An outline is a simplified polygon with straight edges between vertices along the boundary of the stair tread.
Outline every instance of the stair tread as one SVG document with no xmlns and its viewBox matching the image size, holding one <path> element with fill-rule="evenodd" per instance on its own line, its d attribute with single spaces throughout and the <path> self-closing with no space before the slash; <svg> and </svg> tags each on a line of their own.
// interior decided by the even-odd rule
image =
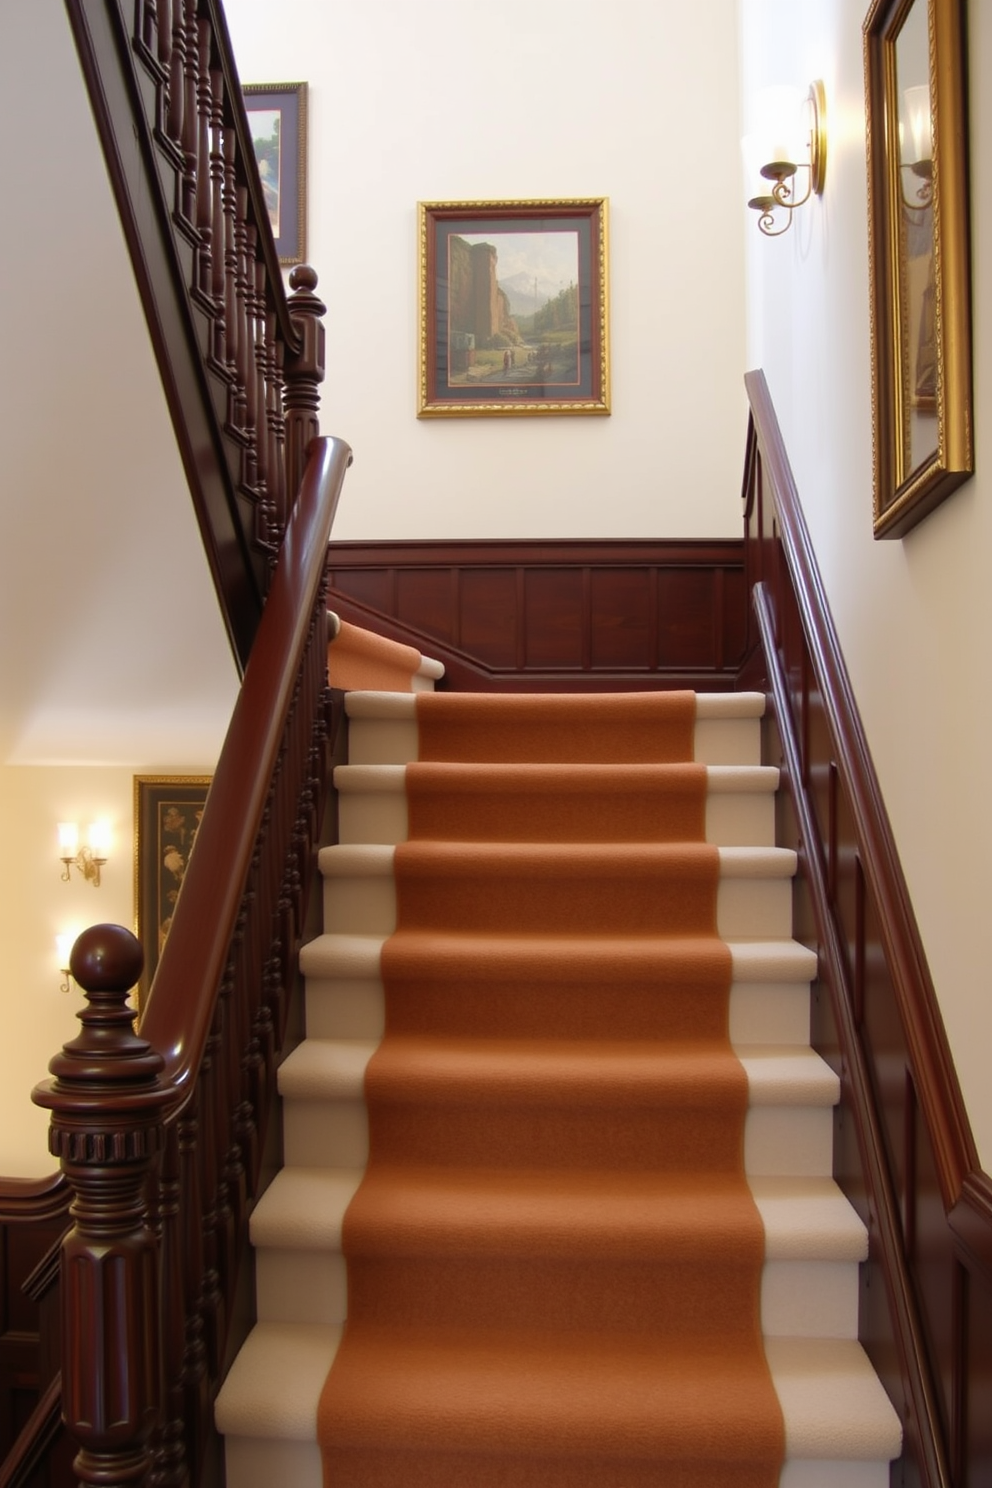
<svg viewBox="0 0 992 1488">
<path fill-rule="evenodd" d="M 557 1249 L 584 1225 L 597 1235 L 634 1235 L 638 1227 L 664 1231 L 677 1215 L 679 1226 L 702 1224 L 713 1183 L 687 1175 L 626 1172 L 575 1172 L 527 1173 L 511 1170 L 474 1171 L 420 1168 L 407 1172 L 390 1169 L 397 1211 L 393 1222 L 397 1231 L 441 1229 L 455 1217 L 462 1229 L 505 1228 L 505 1213 L 512 1212 L 511 1225 L 558 1234 Z M 765 1228 L 767 1260 L 860 1261 L 867 1253 L 867 1239 L 864 1225 L 832 1179 L 750 1179 L 751 1192 Z M 340 1251 L 344 1214 L 364 1175 L 358 1170 L 285 1168 L 278 1174 L 257 1205 L 251 1220 L 252 1242 L 256 1247 Z"/>
<path fill-rule="evenodd" d="M 525 1338 L 488 1337 L 474 1344 L 457 1335 L 407 1336 L 396 1330 L 395 1344 L 403 1366 L 381 1380 L 380 1388 L 415 1430 L 429 1400 L 444 1401 L 443 1417 L 453 1433 L 469 1432 L 483 1424 L 460 1418 L 459 1405 L 468 1393 L 463 1388 L 467 1375 L 484 1376 L 486 1399 L 498 1401 L 500 1419 L 522 1424 L 533 1419 L 531 1404 L 567 1372 L 573 1436 L 594 1415 L 606 1379 L 632 1420 L 655 1427 L 659 1400 L 676 1398 L 682 1415 L 703 1390 L 697 1369 L 648 1345 L 631 1351 L 629 1338 L 561 1334 L 553 1355 L 543 1338 L 535 1345 Z M 899 1454 L 901 1437 L 898 1420 L 861 1347 L 853 1340 L 767 1339 L 766 1355 L 784 1416 L 787 1459 L 888 1460 Z M 317 1403 L 340 1340 L 340 1329 L 304 1324 L 257 1324 L 228 1375 L 216 1405 L 217 1428 L 229 1435 L 315 1440 Z M 712 1372 L 725 1374 L 726 1401 L 733 1401 L 733 1369 L 719 1356 L 712 1361 Z"/>
<path fill-rule="evenodd" d="M 567 1088 L 579 1092 L 660 1098 L 676 1090 L 689 1099 L 699 1070 L 706 1069 L 727 1050 L 721 1043 L 634 1040 L 611 1043 L 602 1040 L 442 1038 L 393 1035 L 388 1046 L 391 1060 L 401 1053 L 408 1072 L 415 1074 L 418 1086 L 435 1087 L 440 1098 L 458 1096 L 471 1101 L 484 1101 L 487 1089 L 503 1083 L 517 1100 L 531 1096 L 540 1102 Z M 840 1087 L 835 1072 L 810 1047 L 782 1046 L 745 1046 L 737 1054 L 748 1075 L 750 1105 L 835 1105 Z M 365 1068 L 378 1045 L 370 1040 L 309 1039 L 300 1043 L 279 1069 L 279 1090 L 283 1096 L 300 1099 L 363 1099 Z"/>
<path fill-rule="evenodd" d="M 811 981 L 816 974 L 817 960 L 815 953 L 794 940 L 727 941 L 732 956 L 734 981 Z M 301 949 L 301 967 L 305 976 L 379 977 L 381 950 L 388 935 L 354 935 L 328 931 L 309 942 Z M 439 949 L 446 949 L 451 956 L 477 947 L 483 963 L 497 952 L 502 958 L 515 952 L 532 956 L 544 947 L 550 967 L 557 972 L 559 949 L 548 937 L 503 935 L 488 937 L 447 932 L 432 932 Z M 682 937 L 665 937 L 591 936 L 582 938 L 582 955 L 590 961 L 601 955 L 619 970 L 629 968 L 629 962 L 689 944 Z"/>
<path fill-rule="evenodd" d="M 723 719 L 761 718 L 765 710 L 765 695 L 758 692 L 740 692 L 736 693 L 699 693 L 696 697 L 697 719 Z M 415 718 L 416 704 L 412 695 L 372 691 L 350 691 L 344 700 L 348 716 L 354 718 Z M 513 699 L 514 694 L 504 694 L 504 701 Z"/>
<path fill-rule="evenodd" d="M 407 765 L 398 764 L 347 764 L 336 766 L 333 775 L 335 788 L 342 793 L 376 793 L 401 795 L 405 793 Z M 779 782 L 779 771 L 776 767 L 749 765 L 706 765 L 708 793 L 735 793 L 774 794 Z M 622 773 L 612 765 L 591 764 L 583 766 L 572 765 L 569 782 L 561 788 L 568 793 L 575 791 L 574 781 L 585 774 L 590 785 L 598 784 L 600 789 L 608 788 L 609 781 L 617 782 L 618 789 L 630 788 L 624 783 L 673 768 L 666 764 L 624 766 Z M 537 766 L 511 762 L 501 766 L 508 784 L 525 779 L 530 773 L 540 771 L 549 776 L 555 767 Z M 467 764 L 459 765 L 445 764 L 443 768 L 468 782 L 483 772 L 490 774 L 493 768 L 489 765 Z"/>
<path fill-rule="evenodd" d="M 234 1361 L 215 1402 L 215 1424 L 221 1434 L 315 1442 L 317 1406 L 322 1388 L 340 1343 L 342 1327 L 316 1324 L 267 1322 L 255 1324 Z"/>
<path fill-rule="evenodd" d="M 573 874 L 580 861 L 593 870 L 598 863 L 656 860 L 660 863 L 696 849 L 707 853 L 713 849 L 705 843 L 581 843 L 487 843 L 432 841 L 408 845 L 429 849 L 440 866 L 447 861 L 463 875 L 477 865 L 480 872 L 493 873 L 494 865 L 539 864 L 567 866 Z M 321 849 L 317 860 L 323 878 L 392 878 L 396 848 L 394 844 L 334 844 Z M 721 877 L 789 878 L 795 875 L 798 855 L 791 849 L 775 847 L 728 847 L 717 847 Z"/>
</svg>

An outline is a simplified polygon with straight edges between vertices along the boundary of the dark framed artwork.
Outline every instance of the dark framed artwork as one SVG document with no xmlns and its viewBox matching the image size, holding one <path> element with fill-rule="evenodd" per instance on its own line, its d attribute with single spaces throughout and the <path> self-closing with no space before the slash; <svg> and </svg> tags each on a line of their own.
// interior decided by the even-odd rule
<svg viewBox="0 0 992 1488">
<path fill-rule="evenodd" d="M 305 262 L 306 245 L 307 84 L 303 82 L 245 85 L 243 91 L 248 120 L 280 263 L 287 266 Z"/>
<path fill-rule="evenodd" d="M 144 949 L 144 966 L 138 992 L 138 1004 L 141 1008 L 155 973 L 193 847 L 210 784 L 211 776 L 134 776 L 134 891 L 136 934 Z"/>
<path fill-rule="evenodd" d="M 864 23 L 868 172 L 874 455 L 874 535 L 878 538 L 902 537 L 973 473 L 973 453 L 965 0 L 873 0 Z"/>
<path fill-rule="evenodd" d="M 420 365 L 418 416 L 609 415 L 608 274 L 607 202 L 606 198 L 527 201 L 423 202 L 419 204 L 420 285 Z"/>
</svg>

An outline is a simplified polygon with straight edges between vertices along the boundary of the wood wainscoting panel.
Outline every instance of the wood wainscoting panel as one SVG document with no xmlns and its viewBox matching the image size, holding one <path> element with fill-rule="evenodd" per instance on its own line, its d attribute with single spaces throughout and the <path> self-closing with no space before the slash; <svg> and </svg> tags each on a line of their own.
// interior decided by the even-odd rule
<svg viewBox="0 0 992 1488">
<path fill-rule="evenodd" d="M 445 542 L 333 543 L 329 551 L 330 605 L 346 619 L 415 645 L 446 663 L 449 686 L 501 690 L 515 687 L 604 690 L 674 687 L 731 690 L 736 684 L 747 632 L 743 542 L 735 540 L 690 542 L 556 541 L 465 541 Z"/>
</svg>

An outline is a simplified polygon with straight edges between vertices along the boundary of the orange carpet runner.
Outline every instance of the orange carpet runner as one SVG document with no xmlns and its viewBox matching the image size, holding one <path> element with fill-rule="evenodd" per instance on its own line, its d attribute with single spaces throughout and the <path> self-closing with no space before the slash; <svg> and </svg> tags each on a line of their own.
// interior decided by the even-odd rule
<svg viewBox="0 0 992 1488">
<path fill-rule="evenodd" d="M 730 952 L 716 934 L 717 849 L 704 844 L 706 769 L 692 763 L 693 695 L 651 694 L 596 699 L 422 694 L 418 699 L 421 762 L 407 768 L 410 839 L 396 850 L 398 928 L 383 950 L 387 1031 L 365 1077 L 371 1136 L 370 1166 L 343 1222 L 349 1293 L 349 1320 L 321 1399 L 318 1427 L 326 1488 L 767 1488 L 778 1483 L 784 1451 L 782 1418 L 763 1353 L 759 1313 L 764 1234 L 742 1170 L 747 1079 L 728 1042 Z"/>
</svg>

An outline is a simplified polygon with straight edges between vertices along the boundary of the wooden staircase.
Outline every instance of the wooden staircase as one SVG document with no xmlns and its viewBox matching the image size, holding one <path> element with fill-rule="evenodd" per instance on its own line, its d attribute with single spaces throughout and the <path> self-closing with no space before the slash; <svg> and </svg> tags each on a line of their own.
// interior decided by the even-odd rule
<svg viewBox="0 0 992 1488">
<path fill-rule="evenodd" d="M 760 765 L 761 695 L 699 695 L 693 757 L 707 766 L 706 840 L 719 846 L 718 932 L 732 950 L 730 1037 L 748 1078 L 749 1104 L 744 1136 L 746 1174 L 766 1235 L 760 1306 L 766 1354 L 785 1424 L 786 1462 L 780 1483 L 798 1488 L 883 1488 L 900 1444 L 899 1423 L 858 1342 L 858 1266 L 867 1254 L 866 1230 L 832 1180 L 832 1109 L 840 1094 L 837 1078 L 809 1047 L 809 988 L 816 957 L 791 938 L 791 882 L 796 854 L 774 847 L 774 797 L 779 773 Z M 419 756 L 415 701 L 409 694 L 349 693 L 349 764 L 337 768 L 341 843 L 323 850 L 324 933 L 304 948 L 307 1037 L 280 1069 L 286 1163 L 252 1214 L 259 1318 L 216 1403 L 217 1426 L 226 1436 L 228 1488 L 284 1482 L 298 1488 L 319 1488 L 323 1479 L 316 1429 L 318 1401 L 347 1317 L 348 1283 L 341 1236 L 345 1211 L 362 1179 L 370 1143 L 364 1096 L 365 1068 L 383 1033 L 382 944 L 396 925 L 393 848 L 407 836 L 405 764 Z"/>
</svg>

